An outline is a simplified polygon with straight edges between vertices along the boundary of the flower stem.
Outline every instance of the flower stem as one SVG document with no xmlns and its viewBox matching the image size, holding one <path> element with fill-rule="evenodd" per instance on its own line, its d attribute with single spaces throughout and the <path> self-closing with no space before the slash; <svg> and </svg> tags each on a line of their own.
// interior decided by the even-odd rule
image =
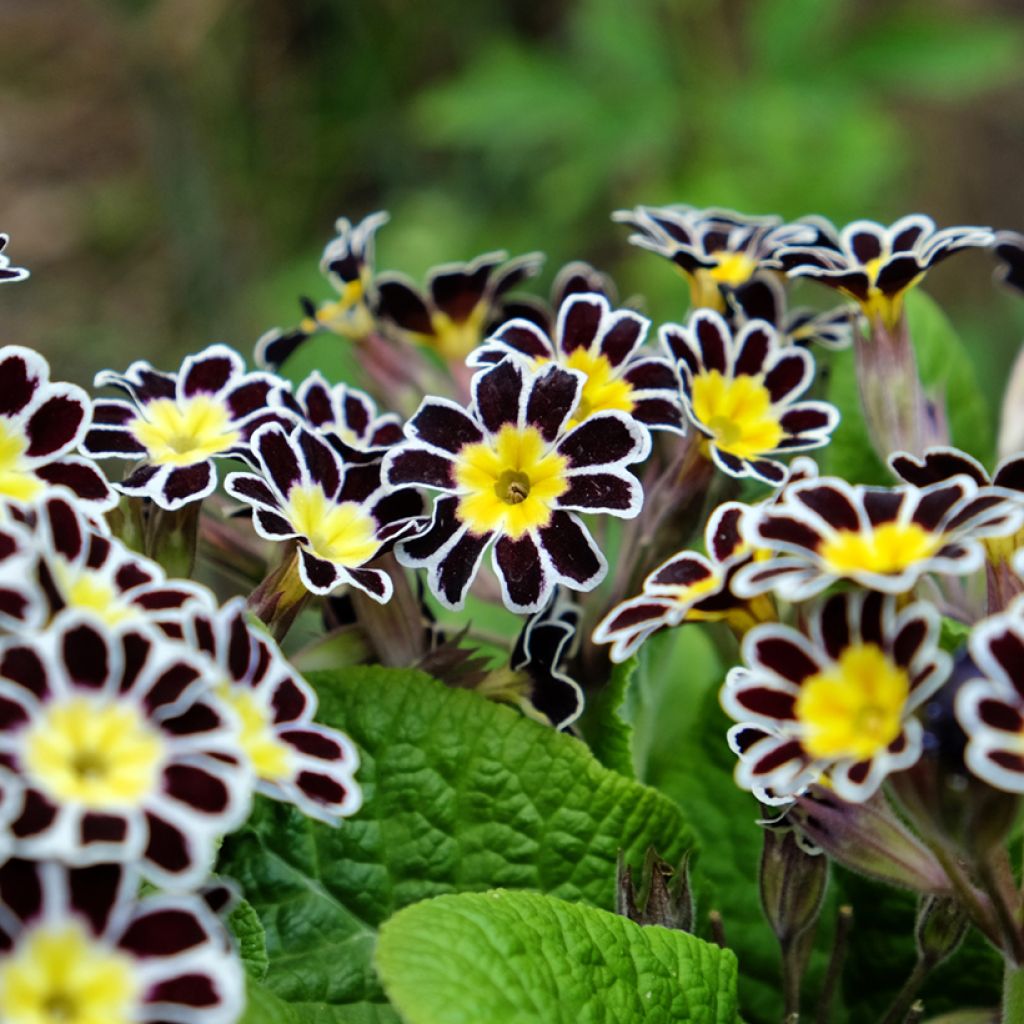
<svg viewBox="0 0 1024 1024">
<path fill-rule="evenodd" d="M 1000 1019 L 1003 1024 L 1024 1024 L 1024 967 L 1007 962 L 1004 975 L 1004 979 L 1001 1014 Z"/>
</svg>

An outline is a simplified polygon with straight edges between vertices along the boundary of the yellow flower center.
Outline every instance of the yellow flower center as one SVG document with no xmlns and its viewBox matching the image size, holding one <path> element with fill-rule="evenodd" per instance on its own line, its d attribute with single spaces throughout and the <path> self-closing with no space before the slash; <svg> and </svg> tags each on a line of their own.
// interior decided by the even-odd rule
<svg viewBox="0 0 1024 1024">
<path fill-rule="evenodd" d="M 78 924 L 68 922 L 36 927 L 24 937 L 14 951 L 0 966 L 0 1018 L 7 1024 L 130 1024 L 137 1020 L 141 988 L 131 959 L 101 945 Z"/>
<path fill-rule="evenodd" d="M 885 574 L 898 573 L 934 554 L 942 545 L 944 536 L 931 533 L 915 523 L 885 523 L 867 532 L 840 531 L 822 546 L 821 557 L 828 569 L 838 575 L 847 575 L 858 571 Z"/>
<path fill-rule="evenodd" d="M 446 361 L 463 361 L 480 343 L 483 333 L 488 310 L 487 303 L 478 303 L 465 320 L 455 321 L 440 310 L 432 314 L 431 321 L 434 333 L 433 338 L 427 339 L 427 344 L 435 348 Z"/>
<path fill-rule="evenodd" d="M 231 427 L 230 411 L 223 405 L 204 394 L 179 401 L 174 399 L 158 399 L 146 404 L 144 414 L 131 423 L 130 428 L 134 436 L 147 450 L 151 463 L 184 466 L 203 461 L 232 447 L 239 439 L 240 433 Z"/>
<path fill-rule="evenodd" d="M 718 370 L 711 370 L 693 377 L 692 407 L 697 420 L 713 432 L 715 445 L 720 449 L 741 459 L 751 459 L 774 451 L 784 435 L 777 415 L 772 411 L 770 395 L 760 376 L 741 375 L 731 379 L 723 376 Z"/>
<path fill-rule="evenodd" d="M 28 448 L 28 440 L 15 420 L 0 415 L 0 497 L 25 502 L 34 500 L 45 488 L 44 482 L 24 466 L 24 455 Z"/>
<path fill-rule="evenodd" d="M 97 698 L 74 697 L 50 704 L 27 732 L 24 749 L 24 762 L 27 772 L 56 801 L 75 801 L 91 809 L 105 810 L 135 806 L 156 787 L 164 755 L 163 742 L 137 709 L 126 702 L 112 702 Z"/>
<path fill-rule="evenodd" d="M 904 709 L 909 693 L 909 680 L 906 672 L 892 662 L 876 644 L 868 643 L 849 647 L 844 651 L 835 667 L 804 680 L 794 710 L 802 728 L 801 743 L 810 756 L 816 758 L 865 760 L 872 757 L 886 748 L 900 734 Z"/>
<path fill-rule="evenodd" d="M 375 556 L 381 545 L 376 538 L 376 525 L 374 520 L 358 503 L 350 502 L 334 503 L 328 499 L 319 484 L 296 486 L 289 491 L 285 515 L 297 532 L 305 536 L 313 553 L 323 559 L 345 567 L 359 567 Z"/>
<path fill-rule="evenodd" d="M 865 263 L 862 268 L 869 280 L 868 295 L 866 300 L 844 289 L 839 289 L 859 303 L 866 317 L 870 320 L 880 320 L 891 329 L 899 322 L 902 312 L 904 294 L 923 279 L 924 273 L 919 274 L 896 293 L 884 294 L 876 285 L 878 274 L 889 257 L 884 254 Z"/>
<path fill-rule="evenodd" d="M 218 696 L 235 711 L 241 728 L 240 743 L 257 776 L 268 781 L 277 781 L 292 776 L 291 749 L 276 737 L 271 726 L 271 718 L 268 711 L 252 692 L 241 686 L 225 683 L 217 688 Z"/>
<path fill-rule="evenodd" d="M 707 271 L 716 282 L 732 287 L 737 287 L 747 282 L 757 269 L 758 261 L 745 252 L 731 252 L 722 250 L 711 254 L 717 261 L 716 265 Z"/>
<path fill-rule="evenodd" d="M 497 531 L 517 540 L 530 530 L 548 525 L 552 514 L 552 502 L 569 489 L 565 474 L 568 467 L 567 460 L 553 451 L 547 451 L 541 433 L 532 426 L 521 428 L 506 423 L 493 441 L 465 445 L 458 455 L 455 475 L 458 486 L 468 492 L 459 500 L 458 515 L 476 535 Z"/>
<path fill-rule="evenodd" d="M 56 587 L 68 607 L 88 610 L 98 617 L 108 626 L 115 626 L 129 619 L 141 617 L 141 612 L 134 606 L 124 600 L 110 582 L 87 569 L 77 570 L 62 558 L 57 557 L 50 562 Z"/>
<path fill-rule="evenodd" d="M 631 413 L 636 405 L 631 398 L 633 388 L 628 382 L 614 377 L 614 368 L 603 354 L 593 354 L 585 348 L 579 348 L 571 353 L 565 364 L 570 369 L 581 371 L 586 377 L 577 408 L 568 426 L 574 427 L 596 413 L 608 410 L 617 410 Z"/>
</svg>

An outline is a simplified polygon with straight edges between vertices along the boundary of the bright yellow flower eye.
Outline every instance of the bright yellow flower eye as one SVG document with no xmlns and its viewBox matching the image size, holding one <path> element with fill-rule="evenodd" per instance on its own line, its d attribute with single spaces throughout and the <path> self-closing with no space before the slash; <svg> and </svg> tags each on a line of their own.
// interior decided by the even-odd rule
<svg viewBox="0 0 1024 1024">
<path fill-rule="evenodd" d="M 771 397 L 760 376 L 741 375 L 731 379 L 724 376 L 716 369 L 695 375 L 692 384 L 692 405 L 695 418 L 714 434 L 714 444 L 723 451 L 740 459 L 753 459 L 776 450 L 784 434 L 778 417 L 771 409 Z"/>
<path fill-rule="evenodd" d="M 607 358 L 600 354 L 593 354 L 585 348 L 579 348 L 571 353 L 565 364 L 568 368 L 583 372 L 586 378 L 578 405 L 567 427 L 572 428 L 596 413 L 608 410 L 615 410 L 631 413 L 636 405 L 632 399 L 632 387 L 628 382 L 613 377 L 613 369 Z"/>
<path fill-rule="evenodd" d="M 320 485 L 294 486 L 289 492 L 285 515 L 297 532 L 305 536 L 313 553 L 323 559 L 345 567 L 359 567 L 375 556 L 381 545 L 376 538 L 376 525 L 372 517 L 358 503 L 346 502 L 336 504 L 328 499 Z"/>
<path fill-rule="evenodd" d="M 722 250 L 711 254 L 717 261 L 716 265 L 707 271 L 716 282 L 735 288 L 745 283 L 754 274 L 758 266 L 758 261 L 745 252 L 731 252 Z"/>
<path fill-rule="evenodd" d="M 847 575 L 858 571 L 885 574 L 898 573 L 932 556 L 942 545 L 944 537 L 929 532 L 915 523 L 885 523 L 868 532 L 841 531 L 825 543 L 821 551 L 821 557 L 827 568 L 838 575 Z"/>
<path fill-rule="evenodd" d="M 224 405 L 203 394 L 179 401 L 170 398 L 154 400 L 145 406 L 145 419 L 141 416 L 130 423 L 130 428 L 134 436 L 147 450 L 149 460 L 155 464 L 185 466 L 204 461 L 212 456 L 225 452 L 238 442 L 240 435 L 231 425 L 230 412 Z"/>
<path fill-rule="evenodd" d="M 568 467 L 567 460 L 554 451 L 546 452 L 544 440 L 538 430 L 531 426 L 520 428 L 506 423 L 492 443 L 484 442 L 467 445 L 458 453 L 455 473 L 457 485 L 467 492 L 460 501 L 457 514 L 477 536 L 495 530 L 516 540 L 532 529 L 546 526 L 551 519 L 553 502 L 569 488 L 564 475 Z"/>
<path fill-rule="evenodd" d="M 7 498 L 17 501 L 32 501 L 44 490 L 45 484 L 24 466 L 24 455 L 28 447 L 28 440 L 15 421 L 0 415 L 0 497 Z"/>
<path fill-rule="evenodd" d="M 29 775 L 56 801 L 74 801 L 92 809 L 105 810 L 137 806 L 157 785 L 164 754 L 162 739 L 132 704 L 76 697 L 49 704 L 27 733 L 24 749 L 24 764 Z"/>
<path fill-rule="evenodd" d="M 434 337 L 428 340 L 428 344 L 436 349 L 443 358 L 449 361 L 463 361 L 480 343 L 484 330 L 488 307 L 486 303 L 479 303 L 463 321 L 455 321 L 441 311 L 434 312 L 431 316 L 431 322 L 434 332 Z"/>
<path fill-rule="evenodd" d="M 124 621 L 141 616 L 141 612 L 129 603 L 123 600 L 114 587 L 105 579 L 87 569 L 77 570 L 61 558 L 54 558 L 51 563 L 56 587 L 68 607 L 88 610 L 110 626 L 115 626 Z"/>
<path fill-rule="evenodd" d="M 834 668 L 804 680 L 794 710 L 802 728 L 801 743 L 812 758 L 866 760 L 881 752 L 900 735 L 904 710 L 909 694 L 909 680 L 906 672 L 891 661 L 876 644 L 866 643 L 847 648 Z"/>
<path fill-rule="evenodd" d="M 254 694 L 243 687 L 225 683 L 218 688 L 217 693 L 236 713 L 241 727 L 240 744 L 259 778 L 270 781 L 279 781 L 292 775 L 291 749 L 276 737 L 271 727 L 271 716 Z"/>
<path fill-rule="evenodd" d="M 99 944 L 76 923 L 39 926 L 23 938 L 13 954 L 0 965 L 0 1018 L 7 1024 L 131 1024 L 136 1021 L 141 989 L 130 959 Z"/>
</svg>

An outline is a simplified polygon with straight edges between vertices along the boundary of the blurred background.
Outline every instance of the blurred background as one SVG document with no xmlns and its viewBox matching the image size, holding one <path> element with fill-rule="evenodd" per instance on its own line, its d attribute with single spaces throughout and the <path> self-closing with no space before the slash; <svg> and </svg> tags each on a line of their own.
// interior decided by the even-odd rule
<svg viewBox="0 0 1024 1024">
<path fill-rule="evenodd" d="M 615 275 L 625 296 L 641 292 L 655 318 L 680 319 L 687 291 L 668 263 L 631 247 L 609 211 L 643 202 L 729 206 L 750 213 L 822 213 L 840 222 L 862 216 L 885 220 L 920 209 L 943 225 L 969 223 L 1024 229 L 1020 179 L 1024 156 L 1024 20 L 1018 0 L 431 0 L 0 0 L 0 229 L 12 234 L 11 257 L 34 272 L 29 282 L 0 292 L 0 339 L 37 346 L 54 361 L 58 376 L 87 382 L 99 367 L 122 368 L 141 355 L 169 369 L 185 352 L 222 339 L 246 352 L 265 329 L 297 320 L 296 295 L 330 296 L 316 264 L 336 218 L 389 208 L 393 221 L 379 234 L 378 267 L 421 275 L 433 264 L 499 248 L 549 254 L 542 292 L 562 260 L 582 256 Z M 1024 332 L 1024 300 L 992 288 L 990 259 L 975 252 L 952 261 L 929 276 L 928 289 L 944 304 L 974 348 L 995 404 L 1000 382 Z"/>
</svg>

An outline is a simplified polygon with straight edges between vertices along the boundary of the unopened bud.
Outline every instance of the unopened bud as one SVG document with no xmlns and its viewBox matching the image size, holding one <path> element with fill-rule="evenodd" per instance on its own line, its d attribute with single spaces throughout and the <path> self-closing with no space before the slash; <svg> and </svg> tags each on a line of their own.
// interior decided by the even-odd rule
<svg viewBox="0 0 1024 1024">
<path fill-rule="evenodd" d="M 646 852 L 640 889 L 635 888 L 631 869 L 624 865 L 620 852 L 617 869 L 617 891 L 616 908 L 618 913 L 641 925 L 656 925 L 688 932 L 693 932 L 694 905 L 689 873 L 690 852 L 685 855 L 678 868 L 674 869 L 650 847 Z"/>
<path fill-rule="evenodd" d="M 926 895 L 919 903 L 914 932 L 919 958 L 930 967 L 936 966 L 952 955 L 960 945 L 970 924 L 957 900 Z"/>
<path fill-rule="evenodd" d="M 762 906 L 772 928 L 783 947 L 806 932 L 815 924 L 821 909 L 828 878 L 828 862 L 825 856 L 809 854 L 800 844 L 793 830 L 767 827 L 764 832 L 764 844 L 760 868 L 760 885 Z"/>
</svg>

